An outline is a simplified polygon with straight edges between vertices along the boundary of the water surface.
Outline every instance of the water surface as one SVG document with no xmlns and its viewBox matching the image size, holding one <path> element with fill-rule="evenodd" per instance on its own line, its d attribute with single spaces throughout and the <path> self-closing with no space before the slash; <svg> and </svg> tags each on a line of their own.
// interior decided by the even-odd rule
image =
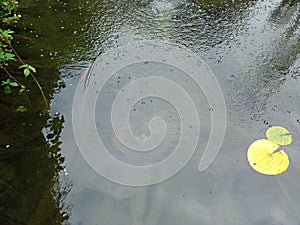
<svg viewBox="0 0 300 225">
<path fill-rule="evenodd" d="M 41 81 L 51 102 L 50 116 L 43 116 L 40 97 L 37 91 L 31 95 L 33 108 L 23 115 L 0 115 L 5 127 L 17 127 L 13 130 L 0 131 L 4 143 L 1 152 L 1 197 L 0 220 L 8 224 L 97 224 L 101 225 L 142 224 L 146 225 L 219 224 L 277 224 L 294 225 L 299 223 L 300 198 L 299 187 L 300 158 L 299 145 L 300 129 L 299 48 L 299 14 L 300 6 L 297 1 L 262 1 L 258 0 L 220 1 L 173 0 L 107 1 L 58 1 L 43 1 L 33 0 L 22 3 L 24 17 L 19 26 L 18 48 L 38 67 Z M 197 170 L 200 157 L 204 148 L 200 146 L 186 166 L 174 176 L 165 182 L 146 187 L 128 187 L 111 182 L 97 174 L 84 160 L 76 144 L 72 126 L 72 104 L 77 84 L 86 77 L 94 59 L 98 56 L 120 45 L 137 40 L 165 41 L 183 46 L 199 55 L 211 68 L 219 82 L 225 97 L 228 121 L 224 142 L 216 159 L 206 171 L 201 173 Z M 256 139 L 264 138 L 264 132 L 271 125 L 282 125 L 290 130 L 294 138 L 293 144 L 285 147 L 291 161 L 289 169 L 283 174 L 273 177 L 258 174 L 248 166 L 246 154 L 249 144 Z M 144 111 L 140 103 L 137 111 L 141 113 L 130 119 L 138 135 L 147 131 L 139 122 L 155 114 L 166 118 L 172 114 L 176 123 L 178 116 L 173 108 L 161 101 L 154 106 L 155 111 Z M 108 98 L 97 103 L 98 115 L 105 115 L 105 111 L 111 102 Z M 172 143 L 179 133 L 173 130 L 178 126 L 172 123 L 168 141 Z M 161 159 L 171 152 L 167 150 L 153 156 L 152 161 Z M 142 161 L 144 155 L 131 157 L 127 155 L 123 160 Z M 120 87 L 108 86 L 108 90 L 114 94 Z M 189 91 L 203 96 L 192 84 Z M 113 145 L 113 139 L 107 138 L 106 145 Z M 208 138 L 207 132 L 204 128 L 203 141 Z M 119 148 L 115 146 L 113 152 L 117 157 Z M 175 80 L 180 81 L 180 75 L 175 75 Z M 98 116 L 97 122 L 106 123 Z M 6 149 L 8 143 L 11 147 Z"/>
</svg>

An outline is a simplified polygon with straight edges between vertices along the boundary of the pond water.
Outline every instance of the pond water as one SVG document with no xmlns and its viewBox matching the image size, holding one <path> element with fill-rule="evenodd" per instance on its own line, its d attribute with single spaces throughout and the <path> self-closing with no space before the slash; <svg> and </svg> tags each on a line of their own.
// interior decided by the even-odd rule
<svg viewBox="0 0 300 225">
<path fill-rule="evenodd" d="M 18 33 L 15 37 L 16 47 L 38 70 L 38 77 L 51 101 L 50 115 L 44 113 L 42 99 L 38 91 L 29 81 L 31 106 L 25 114 L 10 113 L 14 107 L 1 97 L 1 107 L 0 202 L 0 224 L 11 225 L 22 224 L 121 225 L 161 225 L 204 224 L 295 225 L 300 223 L 300 91 L 300 2 L 291 0 L 264 1 L 260 0 L 182 0 L 85 1 L 79 0 L 29 0 L 21 3 L 23 17 L 18 26 Z M 291 160 L 287 171 L 276 176 L 268 176 L 257 173 L 249 165 L 247 159 L 247 149 L 254 140 L 265 138 L 265 131 L 272 125 L 284 126 L 290 131 L 294 139 L 292 144 L 283 147 Z M 136 169 L 162 161 L 170 155 L 179 141 L 183 142 L 184 153 L 176 158 L 171 167 L 135 173 Z M 106 148 L 115 159 L 135 166 L 133 172 L 126 167 L 114 166 L 106 155 Z M 115 121 L 113 115 L 115 99 L 123 100 L 130 102 L 116 109 Z M 123 127 L 124 120 L 128 120 L 133 134 L 137 138 L 131 140 L 130 132 Z M 194 106 L 189 105 L 189 98 L 181 100 L 186 94 L 192 98 Z M 129 151 L 137 140 L 140 144 L 135 151 Z M 151 142 L 157 132 L 159 145 Z M 173 104 L 159 96 L 164 95 L 173 100 Z M 214 150 L 206 150 L 208 141 Z M 147 145 L 154 147 L 156 151 L 148 151 Z M 174 80 L 167 87 L 166 79 Z M 128 91 L 125 87 L 136 81 Z M 210 137 L 213 128 L 216 139 Z M 161 80 L 150 80 L 154 75 Z M 103 149 L 102 154 L 93 151 Z M 178 91 L 169 91 L 179 86 Z M 184 112 L 176 110 L 181 107 Z"/>
</svg>

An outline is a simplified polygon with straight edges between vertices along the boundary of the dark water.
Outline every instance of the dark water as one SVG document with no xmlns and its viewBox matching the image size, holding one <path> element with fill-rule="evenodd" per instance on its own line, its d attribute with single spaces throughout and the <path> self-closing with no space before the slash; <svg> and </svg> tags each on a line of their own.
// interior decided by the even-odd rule
<svg viewBox="0 0 300 225">
<path fill-rule="evenodd" d="M 42 98 L 32 82 L 27 81 L 31 91 L 28 95 L 30 103 L 25 99 L 10 99 L 0 95 L 1 114 L 0 126 L 0 224 L 7 225 L 27 224 L 118 225 L 129 224 L 133 225 L 232 224 L 296 225 L 300 223 L 300 181 L 300 91 L 299 87 L 300 61 L 299 55 L 300 43 L 299 2 L 291 0 L 261 1 L 170 0 L 110 1 L 80 0 L 64 1 L 28 0 L 21 3 L 23 17 L 18 26 L 15 44 L 21 55 L 38 69 L 38 77 L 51 103 L 50 114 L 44 112 Z M 189 163 L 177 174 L 165 182 L 147 187 L 129 187 L 116 184 L 101 177 L 88 165 L 81 155 L 74 137 L 72 123 L 72 104 L 77 84 L 85 78 L 94 58 L 120 45 L 137 40 L 159 40 L 182 45 L 199 55 L 209 66 L 220 83 L 226 101 L 228 122 L 224 141 L 216 160 L 203 174 L 197 171 L 200 153 L 196 151 Z M 263 137 L 268 125 L 280 125 L 289 129 L 295 141 L 285 148 L 290 158 L 290 168 L 283 174 L 273 177 L 258 174 L 249 167 L 246 156 L 247 148 L 252 141 Z M 29 110 L 23 114 L 12 112 L 19 103 L 25 101 Z M 104 101 L 99 110 L 106 106 Z M 191 93 L 195 91 L 191 85 Z"/>
</svg>

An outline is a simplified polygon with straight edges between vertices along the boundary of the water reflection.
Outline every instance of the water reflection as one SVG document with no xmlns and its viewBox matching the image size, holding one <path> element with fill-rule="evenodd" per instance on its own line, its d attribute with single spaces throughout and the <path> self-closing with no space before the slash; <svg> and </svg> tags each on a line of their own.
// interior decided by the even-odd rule
<svg viewBox="0 0 300 225">
<path fill-rule="evenodd" d="M 243 19 L 248 17 L 250 12 L 247 9 L 255 5 L 256 1 L 252 0 L 246 1 L 219 1 L 215 2 L 205 1 L 188 1 L 166 0 L 162 1 L 126 1 L 125 5 L 122 1 L 106 2 L 91 2 L 88 6 L 83 9 L 85 14 L 91 15 L 85 19 L 85 35 L 87 41 L 93 43 L 92 50 L 98 52 L 110 46 L 118 39 L 138 38 L 157 39 L 166 39 L 183 44 L 190 47 L 194 50 L 206 50 L 222 42 L 234 38 L 237 34 L 243 30 L 242 23 Z"/>
<path fill-rule="evenodd" d="M 299 31 L 299 8 L 298 3 L 293 4 L 282 1 L 283 2 L 274 3 L 270 5 L 266 5 L 262 4 L 261 7 L 267 7 L 268 14 L 264 16 L 260 15 L 251 19 L 257 24 L 249 30 L 250 35 L 242 35 L 240 39 L 242 51 L 237 52 L 240 58 L 239 60 L 243 68 L 248 67 L 248 71 L 240 71 L 238 88 L 244 90 L 236 97 L 247 104 L 248 111 L 251 116 L 251 120 L 262 121 L 270 99 L 273 95 L 279 91 L 281 87 L 291 76 L 290 72 L 299 58 L 299 48 L 300 44 Z M 238 108 L 244 108 L 240 102 Z M 274 103 L 276 108 L 278 103 Z"/>
<path fill-rule="evenodd" d="M 28 79 L 23 81 L 30 91 L 26 96 L 14 97 L 3 95 L 0 96 L 0 105 L 1 109 L 0 118 L 0 206 L 0 224 L 10 225 L 23 224 L 62 224 L 70 218 L 70 205 L 65 199 L 66 195 L 71 191 L 71 184 L 64 172 L 64 157 L 61 153 L 61 133 L 63 128 L 64 120 L 63 116 L 59 114 L 45 112 L 42 98 L 37 87 L 32 83 L 32 79 Z M 51 29 L 46 26 L 35 26 L 46 11 L 42 5 L 37 11 L 34 5 L 36 1 L 27 1 L 24 4 L 23 18 L 18 27 L 18 35 L 15 36 L 15 47 L 21 55 L 25 61 L 35 66 L 38 71 L 37 77 L 49 99 L 64 87 L 63 83 L 57 82 L 59 76 L 56 66 L 60 61 L 53 60 L 57 58 L 58 51 L 49 44 L 48 33 Z M 24 113 L 18 113 L 13 110 L 19 105 L 26 105 L 28 111 Z"/>
<path fill-rule="evenodd" d="M 298 111 L 297 100 L 298 92 L 297 83 L 288 82 L 290 78 L 279 73 L 288 69 L 298 57 L 299 48 L 287 47 L 282 39 L 289 29 L 274 20 L 272 16 L 285 1 L 157 1 L 153 1 L 129 1 L 125 3 L 120 1 L 107 1 L 95 2 L 83 9 L 89 16 L 85 17 L 84 39 L 89 42 L 88 53 L 95 55 L 124 42 L 140 39 L 158 39 L 182 44 L 199 53 L 213 69 L 221 84 L 228 104 L 229 120 L 229 128 L 220 154 L 212 167 L 203 174 L 199 174 L 195 168 L 198 163 L 199 153 L 194 156 L 189 164 L 172 179 L 158 185 L 142 188 L 129 188 L 112 183 L 96 175 L 85 163 L 74 144 L 70 131 L 64 130 L 65 149 L 71 179 L 77 182 L 73 188 L 74 201 L 73 216 L 70 220 L 71 224 L 97 223 L 110 224 L 232 224 L 295 224 L 299 219 L 297 215 L 298 204 L 291 196 L 299 197 L 292 183 L 298 188 L 300 183 L 291 181 L 297 172 L 295 166 L 291 166 L 290 173 L 280 180 L 258 176 L 251 171 L 245 159 L 245 152 L 250 142 L 256 138 L 259 133 L 271 124 L 278 123 L 288 124 L 295 134 L 298 127 L 283 115 L 287 107 L 294 112 Z M 73 88 L 57 97 L 58 108 L 71 112 L 58 101 L 68 98 L 68 94 L 75 93 Z M 276 94 L 280 91 L 288 88 L 292 96 L 291 101 L 283 101 L 288 94 L 283 92 L 279 105 Z M 291 55 L 293 59 L 283 69 L 274 65 L 284 63 L 286 55 Z M 296 21 L 283 14 L 286 21 Z M 296 45 L 298 40 L 291 42 L 291 46 Z M 295 11 L 295 2 L 290 9 Z M 70 118 L 66 123 L 71 124 Z M 264 120 L 270 121 L 265 125 Z"/>
<path fill-rule="evenodd" d="M 24 47 L 24 55 L 35 55 L 34 61 L 48 78 L 42 81 L 46 87 L 48 94 L 54 96 L 51 111 L 63 113 L 50 117 L 11 117 L 1 111 L 1 121 L 8 121 L 1 124 L 1 143 L 5 143 L 1 148 L 0 218 L 8 224 L 24 223 L 39 224 L 59 224 L 67 221 L 72 224 L 143 224 L 147 225 L 162 224 L 295 224 L 299 221 L 299 185 L 297 177 L 300 168 L 297 163 L 292 162 L 289 171 L 277 179 L 258 175 L 249 168 L 245 158 L 245 152 L 249 144 L 261 134 L 269 125 L 279 123 L 288 127 L 293 133 L 294 138 L 299 136 L 299 86 L 299 3 L 295 1 L 278 0 L 274 1 L 247 0 L 241 1 L 190 0 L 180 1 L 175 0 L 89 1 L 38 1 L 33 0 L 24 2 L 25 21 L 21 26 L 32 41 L 27 51 Z M 77 148 L 72 132 L 71 116 L 72 100 L 79 77 L 86 75 L 86 70 L 96 56 L 117 45 L 135 39 L 157 39 L 182 44 L 199 54 L 213 70 L 222 86 L 226 98 L 229 116 L 229 126 L 221 152 L 211 168 L 204 173 L 199 173 L 196 169 L 199 162 L 199 152 L 195 155 L 187 166 L 172 179 L 155 186 L 140 188 L 129 188 L 112 183 L 98 176 L 88 167 Z M 300 156 L 297 150 L 299 142 L 295 145 L 291 145 L 288 150 L 295 162 L 300 161 Z M 38 132 L 32 135 L 32 129 L 43 130 L 46 139 Z M 72 200 L 73 205 L 71 218 L 68 209 L 68 203 Z M 13 139 L 15 144 L 8 148 L 4 147 Z M 32 97 L 36 107 L 40 108 L 39 101 Z M 15 125 L 14 121 L 25 122 L 24 126 Z M 20 38 L 21 44 L 29 42 Z M 71 190 L 68 179 L 73 183 Z M 6 103 L 0 105 L 9 108 Z M 67 165 L 64 172 L 63 163 Z M 57 86 L 53 92 L 53 85 Z"/>
<path fill-rule="evenodd" d="M 92 16 L 85 18 L 85 39 L 91 42 L 89 51 L 94 54 L 123 42 L 136 39 L 160 39 L 183 44 L 205 58 L 214 71 L 222 85 L 228 102 L 231 124 L 224 145 L 213 167 L 204 174 L 199 174 L 195 170 L 199 157 L 195 156 L 187 167 L 173 179 L 161 184 L 146 188 L 133 189 L 113 184 L 91 172 L 84 162 L 78 151 L 74 150 L 70 153 L 69 162 L 72 179 L 76 181 L 74 188 L 75 202 L 71 224 L 83 224 L 87 221 L 92 223 L 133 224 L 248 224 L 266 224 L 279 223 L 292 224 L 299 219 L 296 214 L 299 204 L 289 200 L 291 194 L 283 195 L 286 190 L 296 196 L 294 188 L 280 186 L 276 180 L 255 176 L 247 166 L 244 156 L 248 144 L 255 138 L 257 133 L 269 125 L 260 120 L 266 119 L 274 123 L 268 116 L 273 115 L 277 122 L 289 123 L 282 116 L 284 108 L 295 105 L 295 99 L 278 107 L 276 116 L 268 113 L 267 101 L 273 101 L 271 92 L 266 89 L 271 88 L 277 89 L 285 84 L 267 68 L 274 57 L 280 57 L 284 51 L 287 56 L 293 48 L 281 48 L 282 53 L 276 49 L 282 44 L 281 37 L 286 30 L 283 26 L 280 32 L 273 27 L 270 15 L 278 8 L 280 1 L 266 2 L 260 1 L 129 1 L 123 5 L 118 1 L 111 2 L 103 1 L 98 4 L 94 1 L 85 10 Z M 70 143 L 70 132 L 66 131 L 65 140 Z M 256 205 L 255 216 L 248 213 L 254 210 L 252 205 Z M 67 92 L 57 99 L 64 99 L 68 97 Z M 283 183 L 290 184 L 292 178 L 287 178 Z M 274 214 L 273 211 L 283 211 L 281 215 Z M 293 86 L 293 95 L 298 90 Z M 76 147 L 72 143 L 68 149 Z M 259 59 L 264 55 L 266 61 Z M 293 166 L 291 174 L 296 170 Z M 294 133 L 297 127 L 292 127 Z M 273 186 L 272 191 L 267 187 Z M 58 108 L 64 108 L 61 104 Z"/>
<path fill-rule="evenodd" d="M 69 218 L 69 209 L 64 203 L 65 195 L 71 190 L 67 180 L 60 180 L 60 173 L 64 159 L 60 152 L 60 136 L 62 129 L 63 117 L 58 115 L 53 117 L 41 116 L 32 119 L 30 115 L 26 115 L 22 118 L 9 114 L 11 115 L 1 115 L 2 124 L 6 120 L 6 126 L 14 127 L 14 130 L 2 130 L 0 135 L 2 142 L 7 144 L 1 148 L 0 157 L 0 194 L 0 218 L 1 224 L 11 225 L 20 224 L 45 224 L 45 220 L 52 224 L 61 224 Z M 46 122 L 47 137 L 46 139 L 41 135 L 40 131 Z M 14 122 L 9 122 L 8 116 L 19 120 Z"/>
<path fill-rule="evenodd" d="M 175 39 L 181 43 L 185 44 L 187 46 L 191 46 L 193 50 L 204 51 L 224 42 L 226 44 L 235 39 L 236 36 L 243 32 L 246 32 L 246 25 L 244 20 L 248 18 L 251 11 L 248 9 L 255 5 L 256 1 L 191 1 L 185 3 L 178 11 L 176 18 L 176 30 L 181 32 L 175 32 Z M 194 49 L 196 45 L 199 49 Z"/>
</svg>

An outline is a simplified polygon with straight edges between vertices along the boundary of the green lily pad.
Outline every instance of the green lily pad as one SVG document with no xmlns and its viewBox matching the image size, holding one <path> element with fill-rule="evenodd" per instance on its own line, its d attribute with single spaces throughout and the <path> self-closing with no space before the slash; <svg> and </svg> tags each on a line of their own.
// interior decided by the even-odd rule
<svg viewBox="0 0 300 225">
<path fill-rule="evenodd" d="M 284 172 L 288 169 L 289 165 L 289 158 L 285 151 L 281 150 L 277 151 L 277 150 L 280 146 L 277 144 L 267 139 L 260 139 L 255 141 L 250 145 L 248 149 L 247 156 L 249 163 L 250 166 L 255 170 L 260 173 L 268 175 L 276 175 Z"/>
<path fill-rule="evenodd" d="M 270 141 L 279 145 L 288 145 L 292 143 L 292 136 L 289 131 L 285 128 L 280 126 L 271 126 L 266 132 L 266 136 Z"/>
</svg>

